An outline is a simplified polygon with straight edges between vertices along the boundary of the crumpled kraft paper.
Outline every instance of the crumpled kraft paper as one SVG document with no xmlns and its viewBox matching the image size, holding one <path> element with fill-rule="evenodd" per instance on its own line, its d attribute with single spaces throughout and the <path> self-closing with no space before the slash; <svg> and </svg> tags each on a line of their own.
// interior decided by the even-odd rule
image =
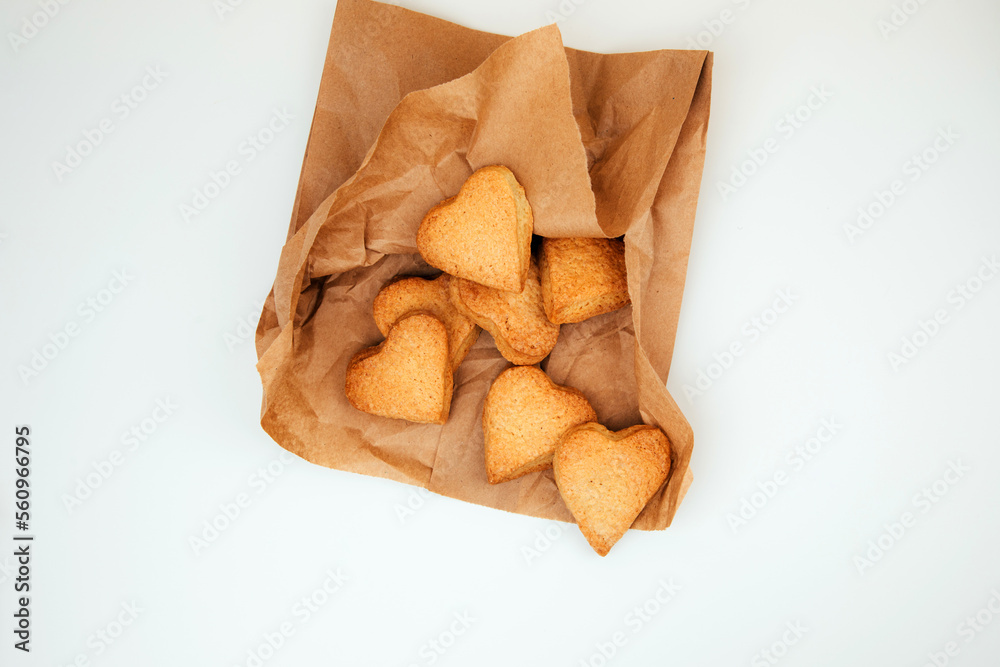
<svg viewBox="0 0 1000 667">
<path fill-rule="evenodd" d="M 558 344 L 542 366 L 556 382 L 578 388 L 590 399 L 602 423 L 615 430 L 640 422 L 658 425 L 667 433 L 673 448 L 671 477 L 633 524 L 641 530 L 668 527 L 691 481 L 692 429 L 665 387 L 675 337 L 704 158 L 711 89 L 711 53 L 673 50 L 605 55 L 565 48 L 554 24 L 513 38 L 473 30 L 402 8 L 364 0 L 339 1 L 287 240 L 257 331 L 258 368 L 264 388 L 261 425 L 284 448 L 312 462 L 332 468 L 398 480 L 462 500 L 539 517 L 571 521 L 549 470 L 496 486 L 487 484 L 484 466 L 481 412 L 488 386 L 507 365 L 485 331 L 457 371 L 451 415 L 445 426 L 415 424 L 363 414 L 349 405 L 343 392 L 346 366 L 353 353 L 382 340 L 371 315 L 372 300 L 384 284 L 397 275 L 434 275 L 417 253 L 414 235 L 428 208 L 456 192 L 473 170 L 493 163 L 509 166 L 524 186 L 535 217 L 535 234 L 550 236 L 624 236 L 631 306 L 581 323 L 562 326 Z"/>
</svg>

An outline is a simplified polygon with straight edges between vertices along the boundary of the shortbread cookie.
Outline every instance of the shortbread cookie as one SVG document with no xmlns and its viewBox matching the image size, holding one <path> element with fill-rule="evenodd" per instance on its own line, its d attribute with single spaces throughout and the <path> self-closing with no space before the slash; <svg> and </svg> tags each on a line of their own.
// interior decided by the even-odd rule
<svg viewBox="0 0 1000 667">
<path fill-rule="evenodd" d="M 422 311 L 402 317 L 389 331 L 387 337 L 380 345 L 362 350 L 351 359 L 346 372 L 346 395 L 350 403 L 358 409 L 374 415 L 425 423 L 445 424 L 449 413 L 453 389 L 453 378 L 446 326 L 435 317 Z"/>
<path fill-rule="evenodd" d="M 627 283 L 623 241 L 617 239 L 597 238 L 545 238 L 542 242 L 540 261 L 541 284 L 545 311 L 549 319 L 555 323 L 574 323 L 621 308 L 630 301 Z"/>
<path fill-rule="evenodd" d="M 597 416 L 592 406 L 581 392 L 573 388 L 557 385 L 541 370 L 533 366 L 514 366 L 501 373 L 491 386 L 485 400 L 482 420 L 485 444 L 485 462 L 488 480 L 492 484 L 508 481 L 528 473 L 549 468 L 559 438 L 570 427 L 596 420 Z"/>
<path fill-rule="evenodd" d="M 558 338 L 559 326 L 549 321 L 544 313 L 537 267 L 532 260 L 523 289 L 516 293 L 487 287 L 471 281 L 458 278 L 453 279 L 450 287 L 452 300 L 458 310 L 478 325 L 491 333 L 501 354 L 509 361 L 518 365 L 530 365 L 538 363 L 550 353 Z"/>
<path fill-rule="evenodd" d="M 577 522 L 584 536 L 599 555 L 604 556 L 625 533 L 645 506 L 666 480 L 670 467 L 670 449 L 668 439 L 660 429 L 646 425 L 634 426 L 614 433 L 597 423 L 588 423 L 571 429 L 564 434 L 557 446 L 553 462 L 555 480 L 565 503 Z"/>
<path fill-rule="evenodd" d="M 432 280 L 416 277 L 410 277 L 390 283 L 381 290 L 374 300 L 373 311 L 376 324 L 383 335 L 387 336 L 391 328 L 401 317 L 416 311 L 426 311 L 438 318 L 447 328 L 452 368 L 457 368 L 477 339 L 480 329 L 472 321 L 457 310 L 450 299 L 449 286 L 451 278 L 448 274 L 443 274 Z"/>
<path fill-rule="evenodd" d="M 489 166 L 478 170 L 465 182 L 457 196 L 443 201 L 428 212 L 421 223 L 416 238 L 418 248 L 425 261 L 447 273 L 498 289 L 519 292 L 523 286 L 528 270 L 533 224 L 532 212 L 522 187 L 508 168 L 501 166 Z"/>
</svg>

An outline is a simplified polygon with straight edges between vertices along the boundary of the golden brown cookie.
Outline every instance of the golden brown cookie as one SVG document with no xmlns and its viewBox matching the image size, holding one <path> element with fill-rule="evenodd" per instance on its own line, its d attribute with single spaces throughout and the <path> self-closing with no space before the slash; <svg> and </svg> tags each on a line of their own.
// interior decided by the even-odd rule
<svg viewBox="0 0 1000 667">
<path fill-rule="evenodd" d="M 558 442 L 553 461 L 555 481 L 566 504 L 589 543 L 599 555 L 604 556 L 624 534 L 648 502 L 664 483 L 670 470 L 670 448 L 668 439 L 660 429 L 646 425 L 634 426 L 614 433 L 597 423 L 588 423 L 569 429 Z"/>
<path fill-rule="evenodd" d="M 555 323 L 574 323 L 621 308 L 630 301 L 627 283 L 623 241 L 617 239 L 597 238 L 543 238 L 539 263 L 544 309 L 549 319 Z"/>
<path fill-rule="evenodd" d="M 450 274 L 498 289 L 519 292 L 523 286 L 528 269 L 533 228 L 533 217 L 524 190 L 508 168 L 496 165 L 479 169 L 469 177 L 456 196 L 440 203 L 427 213 L 419 227 L 416 240 L 419 251 L 427 263 Z"/>
<path fill-rule="evenodd" d="M 435 317 L 422 311 L 402 317 L 391 329 L 386 339 L 377 346 L 364 349 L 355 354 L 347 368 L 345 389 L 348 400 L 355 408 L 371 414 L 416 422 L 444 424 L 449 414 L 453 388 L 453 378 L 446 326 Z"/>
<path fill-rule="evenodd" d="M 449 285 L 451 280 L 449 275 L 443 274 L 432 280 L 416 277 L 410 277 L 390 283 L 384 287 L 375 298 L 373 306 L 374 319 L 381 333 L 386 337 L 391 328 L 401 317 L 416 311 L 426 311 L 438 318 L 446 327 L 448 334 L 452 368 L 457 368 L 477 339 L 480 330 L 472 321 L 457 310 L 450 299 Z"/>
<path fill-rule="evenodd" d="M 594 409 L 579 390 L 554 384 L 543 371 L 533 366 L 514 366 L 501 373 L 490 387 L 485 400 L 482 420 L 485 444 L 485 461 L 488 481 L 492 484 L 508 481 L 528 473 L 549 468 L 559 438 L 570 427 L 598 419 Z"/>
<path fill-rule="evenodd" d="M 471 281 L 458 278 L 452 280 L 450 289 L 453 302 L 457 309 L 478 325 L 491 333 L 501 354 L 509 361 L 518 365 L 531 365 L 539 362 L 546 357 L 555 345 L 558 338 L 559 325 L 551 323 L 544 313 L 537 266 L 532 260 L 522 291 L 516 293 L 487 287 Z"/>
</svg>

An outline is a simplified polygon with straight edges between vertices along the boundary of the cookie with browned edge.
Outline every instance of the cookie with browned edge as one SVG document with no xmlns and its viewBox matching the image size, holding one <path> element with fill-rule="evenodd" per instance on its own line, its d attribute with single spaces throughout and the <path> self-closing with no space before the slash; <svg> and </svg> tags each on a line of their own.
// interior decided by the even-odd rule
<svg viewBox="0 0 1000 667">
<path fill-rule="evenodd" d="M 539 263 L 544 309 L 550 321 L 558 324 L 579 322 L 592 317 L 619 309 L 630 302 L 627 282 L 623 240 L 604 238 L 543 238 Z"/>
<path fill-rule="evenodd" d="M 666 434 L 654 426 L 638 425 L 613 433 L 598 423 L 588 423 L 570 429 L 560 439 L 553 460 L 554 475 L 560 494 L 592 548 L 602 557 L 622 537 L 651 498 L 664 484 L 670 469 L 670 447 Z"/>
<path fill-rule="evenodd" d="M 530 365 L 538 363 L 550 353 L 558 339 L 559 325 L 551 323 L 544 313 L 537 266 L 532 260 L 522 291 L 512 292 L 487 287 L 472 281 L 456 278 L 452 280 L 450 289 L 453 302 L 457 309 L 478 325 L 491 333 L 501 354 L 509 361 L 518 365 Z"/>
<path fill-rule="evenodd" d="M 438 204 L 426 214 L 419 227 L 416 239 L 418 250 L 427 263 L 452 275 L 497 289 L 519 292 L 523 286 L 528 270 L 533 224 L 533 216 L 523 188 L 508 167 L 496 165 L 479 169 L 468 178 L 457 195 Z"/>
<path fill-rule="evenodd" d="M 355 408 L 374 415 L 425 423 L 444 424 L 448 418 L 453 390 L 453 377 L 446 326 L 434 316 L 422 311 L 402 317 L 389 331 L 387 338 L 379 345 L 361 350 L 350 361 L 347 369 L 345 390 L 348 400 Z"/>
<path fill-rule="evenodd" d="M 571 427 L 598 419 L 595 411 L 584 395 L 576 389 L 555 384 L 542 370 L 533 366 L 514 366 L 502 372 L 492 384 L 485 399 L 482 421 L 485 445 L 485 463 L 488 481 L 492 484 L 508 481 L 528 473 L 549 468 L 558 441 L 565 431 Z"/>
</svg>

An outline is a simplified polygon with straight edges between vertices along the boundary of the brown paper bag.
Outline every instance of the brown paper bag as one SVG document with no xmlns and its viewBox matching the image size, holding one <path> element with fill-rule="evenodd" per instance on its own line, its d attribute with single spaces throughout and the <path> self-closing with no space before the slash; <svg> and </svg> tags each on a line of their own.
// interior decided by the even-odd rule
<svg viewBox="0 0 1000 667">
<path fill-rule="evenodd" d="M 347 361 L 359 349 L 381 341 L 370 310 L 377 291 L 397 274 L 432 275 L 415 250 L 415 233 L 425 212 L 440 200 L 454 194 L 474 169 L 491 164 L 509 165 L 524 186 L 535 215 L 535 233 L 550 236 L 625 236 L 631 307 L 561 328 L 559 343 L 543 366 L 555 382 L 582 390 L 608 428 L 619 429 L 642 421 L 662 427 L 673 447 L 671 476 L 634 524 L 634 528 L 661 529 L 668 526 L 690 482 L 691 428 L 665 388 L 675 337 L 703 163 L 711 86 L 711 54 L 703 51 L 665 51 L 604 55 L 564 48 L 557 27 L 550 26 L 513 38 L 479 32 L 405 9 L 364 0 L 339 1 L 287 242 L 257 330 L 258 367 L 264 387 L 261 425 L 282 447 L 319 465 L 421 485 L 436 493 L 509 511 L 571 522 L 549 470 L 493 487 L 486 482 L 480 412 L 490 383 L 507 365 L 485 331 L 457 372 L 450 419 L 444 426 L 422 425 L 363 414 L 349 405 L 343 392 Z"/>
</svg>

